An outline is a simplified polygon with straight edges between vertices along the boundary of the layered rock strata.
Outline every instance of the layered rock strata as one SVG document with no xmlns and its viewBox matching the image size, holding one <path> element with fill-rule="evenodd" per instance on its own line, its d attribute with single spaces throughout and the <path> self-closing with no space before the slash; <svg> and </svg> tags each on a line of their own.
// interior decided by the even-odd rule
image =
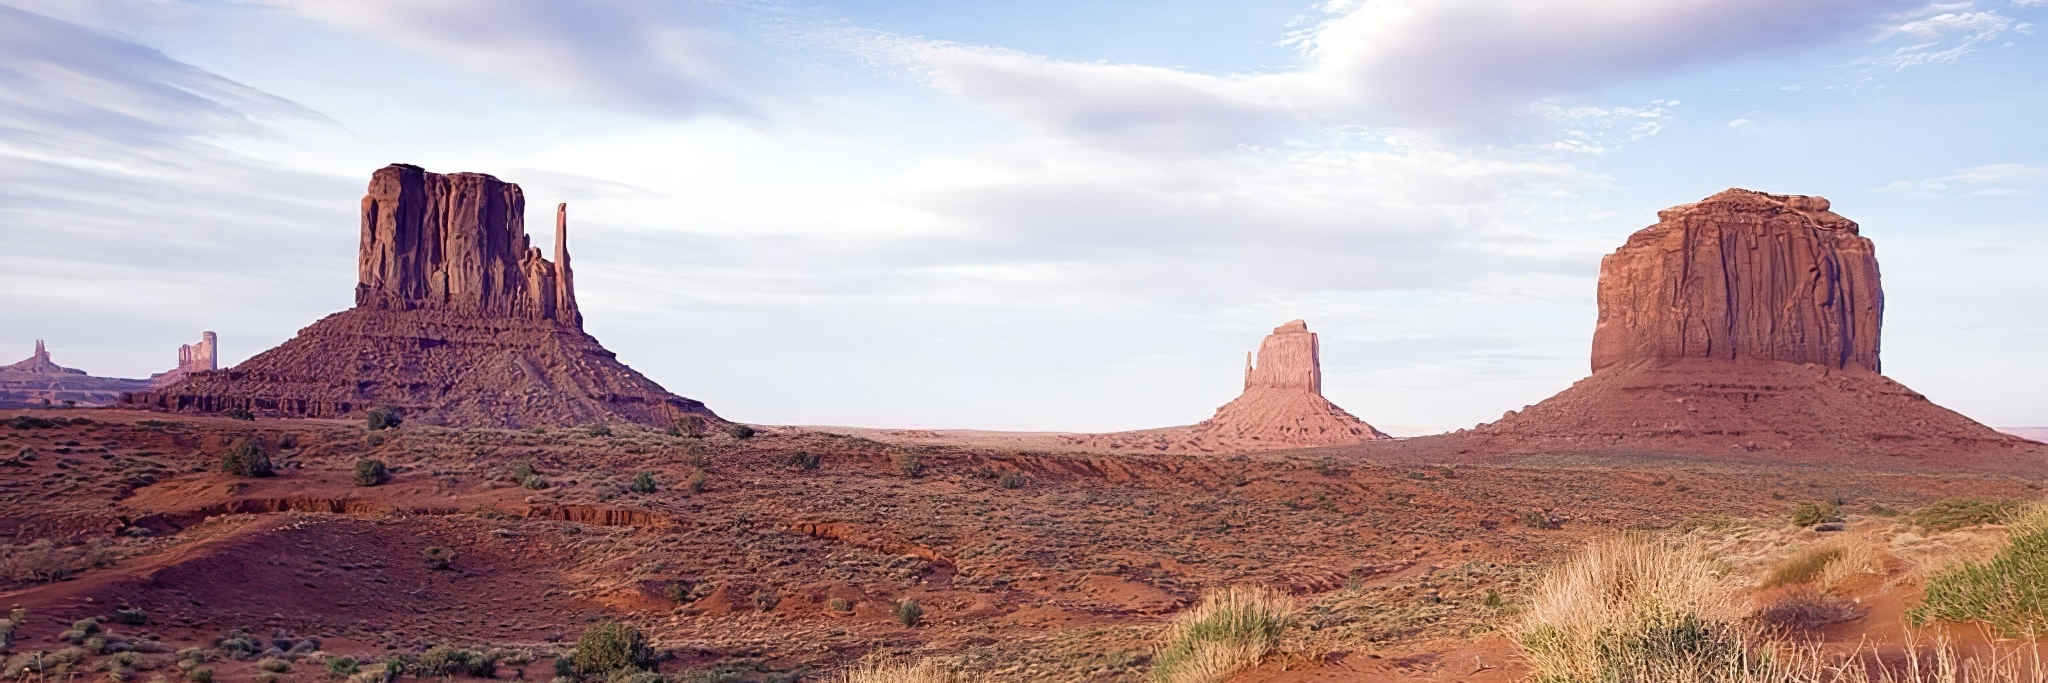
<svg viewBox="0 0 2048 683">
<path fill-rule="evenodd" d="M 1871 457 L 1877 454 L 1936 460 L 2025 443 L 1942 407 L 1877 372 L 1883 299 L 1874 248 L 1852 221 L 1831 212 L 1827 199 L 1730 189 L 1701 201 L 1659 212 L 1660 222 L 1642 230 L 1603 260 L 1598 293 L 1599 318 L 1592 348 L 1593 374 L 1556 396 L 1477 428 L 1469 435 L 1489 442 L 1479 450 L 1637 449 L 1662 451 L 1786 453 L 1798 458 Z"/>
<path fill-rule="evenodd" d="M 150 380 L 152 387 L 159 388 L 171 385 L 194 373 L 218 370 L 218 345 L 216 332 L 206 331 L 198 343 L 181 345 L 178 354 L 179 359 L 176 367 L 169 371 L 152 375 Z"/>
<path fill-rule="evenodd" d="M 305 417 L 344 417 L 375 407 L 395 408 L 409 420 L 446 425 L 515 427 L 624 421 L 661 427 L 688 413 L 718 420 L 702 403 L 674 395 L 624 364 L 584 331 L 568 262 L 566 205 L 557 205 L 553 261 L 530 244 L 523 227 L 524 198 L 519 186 L 479 173 L 436 174 L 398 163 L 375 172 L 363 202 L 355 307 L 315 322 L 289 341 L 225 371 L 195 372 L 167 387 L 130 396 L 130 403 L 165 410 L 208 413 L 240 408 L 259 414 Z"/>
<path fill-rule="evenodd" d="M 1228 452 L 1288 449 L 1358 443 L 1389 437 L 1322 397 L 1319 339 L 1302 320 L 1294 320 L 1279 327 L 1262 341 L 1254 363 L 1248 354 L 1242 395 L 1218 409 L 1212 418 L 1188 427 L 1072 437 L 1068 443 L 1085 447 L 1172 452 Z"/>
</svg>

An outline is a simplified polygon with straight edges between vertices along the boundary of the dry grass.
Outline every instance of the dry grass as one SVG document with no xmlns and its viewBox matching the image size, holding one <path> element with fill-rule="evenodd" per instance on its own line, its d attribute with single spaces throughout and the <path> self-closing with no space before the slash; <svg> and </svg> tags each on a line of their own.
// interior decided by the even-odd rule
<svg viewBox="0 0 2048 683">
<path fill-rule="evenodd" d="M 2005 547 L 1989 560 L 1982 562 L 1960 562 L 1934 573 L 1927 580 L 1924 603 L 1908 614 L 1916 622 L 1935 620 L 1984 623 L 2006 635 L 2039 634 L 2048 633 L 2048 506 L 2031 508 L 2011 524 Z"/>
<path fill-rule="evenodd" d="M 1828 542 L 1799 551 L 1773 569 L 1763 582 L 1764 588 L 1813 584 L 1819 591 L 1829 591 L 1856 577 L 1881 572 L 1884 566 L 1884 553 L 1877 544 L 1864 536 L 1854 535 L 1834 539 Z"/>
<path fill-rule="evenodd" d="M 1154 658 L 1152 678 L 1163 683 L 1220 683 L 1235 674 L 1256 665 L 1275 644 L 1292 619 L 1296 608 L 1291 598 L 1277 591 L 1261 586 L 1238 586 L 1206 594 L 1202 603 L 1177 616 L 1169 625 L 1162 638 L 1165 645 Z"/>
<path fill-rule="evenodd" d="M 1657 680 L 1722 680 L 1710 672 L 1731 665 L 1747 669 L 1748 647 L 1736 624 L 1745 611 L 1740 592 L 1708 557 L 1695 548 L 1635 534 L 1595 541 L 1538 583 L 1531 605 L 1513 632 L 1536 678 L 1544 682 L 1611 681 L 1616 674 L 1629 671 L 1654 672 Z"/>
<path fill-rule="evenodd" d="M 961 683 L 962 679 L 934 661 L 923 660 L 915 662 L 885 661 L 870 661 L 859 664 L 843 673 L 839 683 Z"/>
</svg>

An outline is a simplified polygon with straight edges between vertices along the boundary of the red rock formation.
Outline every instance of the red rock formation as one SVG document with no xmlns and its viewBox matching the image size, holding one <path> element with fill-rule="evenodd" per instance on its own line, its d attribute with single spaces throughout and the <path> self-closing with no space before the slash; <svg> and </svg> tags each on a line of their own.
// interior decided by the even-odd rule
<svg viewBox="0 0 2048 683">
<path fill-rule="evenodd" d="M 1830 211 L 1827 199 L 1730 189 L 1699 202 L 1659 211 L 1660 222 L 1631 236 L 1625 245 L 1602 260 L 1598 316 L 1591 363 L 1595 371 L 1639 360 L 1691 358 L 1771 360 L 1879 370 L 1878 340 L 1883 304 L 1873 244 L 1859 235 L 1857 224 Z"/>
<path fill-rule="evenodd" d="M 1069 442 L 1089 447 L 1176 452 L 1227 452 L 1300 448 L 1355 443 L 1390 438 L 1322 397 L 1318 336 L 1297 319 L 1280 326 L 1262 341 L 1255 365 L 1248 354 L 1243 395 L 1221 407 L 1210 419 L 1189 427 L 1076 437 Z"/>
<path fill-rule="evenodd" d="M 178 365 L 170 371 L 151 375 L 151 387 L 158 388 L 169 386 L 193 373 L 218 371 L 217 337 L 215 332 L 207 331 L 202 333 L 202 339 L 194 344 L 180 345 Z"/>
<path fill-rule="evenodd" d="M 625 365 L 583 330 L 568 263 L 566 205 L 558 205 L 553 262 L 531 246 L 523 228 L 524 198 L 518 186 L 478 173 L 436 174 L 398 163 L 375 172 L 363 202 L 357 307 L 330 316 L 302 330 L 296 337 L 227 371 L 194 372 L 171 386 L 131 396 L 129 402 L 164 410 L 206 412 L 245 409 L 258 414 L 338 418 L 376 407 L 397 408 L 409 421 L 466 426 L 571 425 L 620 420 L 663 427 L 685 413 L 715 417 L 702 403 L 673 395 Z"/>
<path fill-rule="evenodd" d="M 1473 430 L 1480 451 L 1625 449 L 1733 453 L 1767 451 L 1801 459 L 1868 458 L 1877 453 L 1935 459 L 2012 447 L 2022 442 L 1946 409 L 1877 372 L 1882 295 L 1872 243 L 1857 234 L 1857 224 L 1829 211 L 1827 199 L 1732 189 L 1701 201 L 1659 212 L 1660 222 L 1633 234 L 1624 246 L 1603 260 L 1599 289 L 1599 319 L 1592 350 L 1593 374 L 1560 394 Z"/>
<path fill-rule="evenodd" d="M 16 408 L 69 405 L 80 406 L 103 406 L 118 402 L 124 392 L 134 391 L 147 385 L 145 381 L 91 376 L 83 370 L 63 367 L 54 362 L 43 340 L 36 340 L 34 354 L 20 362 L 0 367 L 0 408 Z"/>
</svg>

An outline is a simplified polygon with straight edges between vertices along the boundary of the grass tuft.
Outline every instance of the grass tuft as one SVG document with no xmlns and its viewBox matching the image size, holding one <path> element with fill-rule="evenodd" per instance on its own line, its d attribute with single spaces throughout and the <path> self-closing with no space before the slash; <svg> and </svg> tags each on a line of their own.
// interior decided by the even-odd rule
<svg viewBox="0 0 2048 683">
<path fill-rule="evenodd" d="M 1217 683 L 1255 665 L 1279 640 L 1281 634 L 1292 621 L 1295 609 L 1292 599 L 1277 591 L 1261 586 L 1237 586 L 1205 594 L 1201 603 L 1176 617 L 1164 633 L 1164 645 L 1153 660 L 1152 679 L 1164 683 Z"/>
<path fill-rule="evenodd" d="M 1981 622 L 2004 634 L 2034 636 L 2048 633 L 2048 507 L 2036 506 L 2012 521 L 2005 547 L 1987 561 L 1958 563 L 1938 571 L 1928 578 L 1923 604 L 1909 611 L 1907 616 L 1915 625 L 1934 620 L 1964 622 Z"/>
</svg>

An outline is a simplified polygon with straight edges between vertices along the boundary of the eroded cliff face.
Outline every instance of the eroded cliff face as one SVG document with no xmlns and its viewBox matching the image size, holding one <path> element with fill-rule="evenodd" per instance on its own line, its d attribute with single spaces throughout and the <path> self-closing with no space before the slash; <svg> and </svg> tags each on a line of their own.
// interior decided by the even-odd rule
<svg viewBox="0 0 2048 683">
<path fill-rule="evenodd" d="M 1699 202 L 1660 211 L 1659 222 L 1632 235 L 1625 245 L 1603 259 L 1598 293 L 1599 311 L 1591 358 L 1594 372 L 1639 361 L 1687 359 L 1762 360 L 1879 370 L 1879 339 L 1883 302 L 1874 247 L 1853 222 L 1831 211 L 1827 199 L 1730 189 Z"/>
<path fill-rule="evenodd" d="M 363 200 L 356 306 L 308 326 L 292 339 L 225 371 L 186 370 L 185 362 L 212 358 L 211 339 L 181 353 L 181 368 L 173 383 L 127 397 L 130 404 L 181 412 L 218 412 L 237 409 L 263 415 L 338 418 L 378 407 L 394 408 L 411 421 L 460 426 L 524 427 L 538 425 L 577 425 L 617 421 L 663 426 L 688 413 L 718 420 L 702 403 L 674 395 L 624 364 L 581 328 L 567 249 L 566 205 L 557 205 L 554 259 L 545 259 L 523 231 L 524 198 L 519 186 L 476 173 L 434 174 L 415 166 L 395 164 L 374 172 Z"/>
<path fill-rule="evenodd" d="M 531 245 L 524 226 L 525 199 L 520 188 L 489 175 L 473 173 L 436 174 L 412 165 L 394 164 L 374 172 L 362 204 L 357 307 L 394 310 L 445 310 L 459 315 L 550 320 L 580 327 L 581 319 L 575 303 L 566 250 L 566 205 L 558 205 L 554 261 L 542 257 L 541 250 Z"/>
</svg>

